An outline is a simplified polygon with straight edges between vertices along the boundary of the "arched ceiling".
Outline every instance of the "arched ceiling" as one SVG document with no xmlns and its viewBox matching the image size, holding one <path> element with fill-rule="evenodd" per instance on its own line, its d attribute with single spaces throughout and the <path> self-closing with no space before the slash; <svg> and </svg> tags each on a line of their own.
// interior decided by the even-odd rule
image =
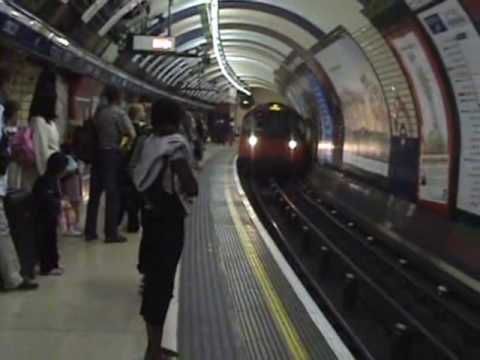
<svg viewBox="0 0 480 360">
<path fill-rule="evenodd" d="M 360 11 L 363 5 L 357 0 L 220 0 L 220 31 L 226 59 L 235 74 L 250 87 L 260 87 L 278 93 L 278 85 L 275 80 L 276 70 L 291 71 L 296 64 L 305 63 L 315 73 L 316 62 L 309 51 L 329 32 L 340 25 L 353 31 L 368 23 Z M 202 13 L 210 0 L 174 0 L 171 13 L 171 31 L 177 42 L 177 52 L 188 52 L 197 50 L 205 55 L 201 58 L 131 54 L 129 61 L 134 62 L 151 78 L 179 93 L 212 102 L 229 101 L 228 81 L 223 77 L 213 52 L 205 23 L 202 24 Z M 169 0 L 148 0 L 150 7 L 147 31 L 153 35 L 167 35 L 167 21 L 157 20 L 167 18 Z M 139 4 L 142 0 L 122 1 L 118 0 L 119 5 L 114 7 L 110 4 L 108 16 L 103 18 L 103 25 L 98 30 L 100 36 L 108 36 L 118 22 L 123 21 L 121 14 Z M 95 14 L 95 5 L 104 14 L 108 1 L 102 0 L 91 1 L 84 14 Z"/>
</svg>

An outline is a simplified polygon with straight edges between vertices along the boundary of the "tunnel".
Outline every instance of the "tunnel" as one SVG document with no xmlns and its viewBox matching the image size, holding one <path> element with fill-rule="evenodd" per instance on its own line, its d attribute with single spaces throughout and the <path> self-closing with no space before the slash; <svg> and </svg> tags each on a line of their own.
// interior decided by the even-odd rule
<svg viewBox="0 0 480 360">
<path fill-rule="evenodd" d="M 145 213 L 126 229 L 133 230 L 131 236 L 105 234 L 107 242 L 128 242 L 118 253 L 98 246 L 96 229 L 82 228 L 95 187 L 107 229 L 114 202 L 128 210 L 134 180 L 123 179 L 123 188 L 112 196 L 110 180 L 98 180 L 116 160 L 104 154 L 117 148 L 81 141 L 92 125 L 99 141 L 99 114 L 108 106 L 109 90 L 125 94 L 118 111 L 139 116 L 152 125 L 157 103 L 175 104 L 188 114 L 180 127 L 197 160 L 193 168 L 200 190 L 185 221 L 186 237 L 164 335 L 164 347 L 159 359 L 377 359 L 382 360 L 479 359 L 480 323 L 480 1 L 471 0 L 0 0 L 0 117 L 9 146 L 0 141 L 0 166 L 8 156 L 8 171 L 0 169 L 0 196 L 5 204 L 0 211 L 0 240 L 11 237 L 13 246 L 0 250 L 0 258 L 15 247 L 22 287 L 30 279 L 40 286 L 33 297 L 0 296 L 0 358 L 5 359 L 124 359 L 140 355 L 139 324 L 133 320 L 137 300 L 130 288 L 150 289 L 146 274 L 138 281 L 135 266 L 138 242 L 145 241 Z M 58 284 L 36 281 L 37 247 L 30 242 L 39 228 L 31 225 L 33 182 L 48 166 L 38 167 L 40 155 L 33 153 L 43 135 L 36 134 L 38 111 L 54 105 L 58 150 L 73 162 L 76 185 L 61 178 L 61 219 L 56 226 L 69 232 L 58 240 L 60 255 L 73 265 Z M 77 194 L 72 206 L 66 205 L 72 186 Z M 87 248 L 80 247 L 74 236 L 85 236 Z M 145 360 L 158 360 L 149 354 L 153 347 L 150 337 Z M 0 273 L 1 284 L 8 291 L 9 278 Z M 15 125 L 9 123 L 10 105 L 15 109 Z M 145 212 L 145 198 L 137 206 Z"/>
</svg>

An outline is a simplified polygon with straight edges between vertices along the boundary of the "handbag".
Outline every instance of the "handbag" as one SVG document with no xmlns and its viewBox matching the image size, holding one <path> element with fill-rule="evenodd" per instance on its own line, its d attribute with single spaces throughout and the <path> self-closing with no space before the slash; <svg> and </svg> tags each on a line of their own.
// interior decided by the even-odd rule
<svg viewBox="0 0 480 360">
<path fill-rule="evenodd" d="M 17 133 L 13 137 L 11 144 L 12 156 L 13 160 L 19 164 L 23 167 L 28 168 L 34 167 L 35 163 L 35 155 L 33 141 L 33 130 L 29 127 L 19 129 Z"/>
</svg>

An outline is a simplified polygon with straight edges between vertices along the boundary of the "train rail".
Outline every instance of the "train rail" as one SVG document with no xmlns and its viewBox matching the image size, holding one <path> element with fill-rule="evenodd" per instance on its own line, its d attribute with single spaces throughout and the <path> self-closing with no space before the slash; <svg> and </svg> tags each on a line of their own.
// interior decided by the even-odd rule
<svg viewBox="0 0 480 360">
<path fill-rule="evenodd" d="M 480 321 L 478 304 L 472 303 L 453 291 L 439 279 L 425 276 L 413 266 L 414 262 L 385 246 L 382 240 L 369 235 L 363 229 L 318 196 L 310 189 L 299 183 L 282 186 L 272 180 L 267 185 L 250 178 L 242 180 L 248 193 L 268 228 L 318 303 L 326 312 L 335 327 L 357 358 L 390 360 L 427 359 L 450 359 L 467 360 L 480 358 L 480 348 L 477 341 L 480 337 Z"/>
</svg>

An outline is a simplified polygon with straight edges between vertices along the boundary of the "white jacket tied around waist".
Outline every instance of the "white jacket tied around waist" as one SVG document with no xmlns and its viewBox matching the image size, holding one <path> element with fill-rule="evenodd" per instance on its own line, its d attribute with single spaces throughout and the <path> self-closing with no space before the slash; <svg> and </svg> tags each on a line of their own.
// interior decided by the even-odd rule
<svg viewBox="0 0 480 360">
<path fill-rule="evenodd" d="M 144 192 L 155 182 L 163 168 L 165 161 L 173 161 L 181 159 L 185 159 L 190 165 L 192 162 L 192 158 L 190 146 L 188 142 L 184 136 L 180 134 L 175 134 L 164 136 L 150 135 L 140 139 L 134 151 L 130 165 L 130 170 L 134 184 L 139 192 Z M 178 179 L 175 175 L 173 185 L 171 179 L 170 165 L 165 170 L 165 175 L 163 179 L 163 189 L 170 194 L 177 193 L 184 206 L 186 211 L 188 212 L 194 200 L 187 197 L 180 188 Z"/>
</svg>

